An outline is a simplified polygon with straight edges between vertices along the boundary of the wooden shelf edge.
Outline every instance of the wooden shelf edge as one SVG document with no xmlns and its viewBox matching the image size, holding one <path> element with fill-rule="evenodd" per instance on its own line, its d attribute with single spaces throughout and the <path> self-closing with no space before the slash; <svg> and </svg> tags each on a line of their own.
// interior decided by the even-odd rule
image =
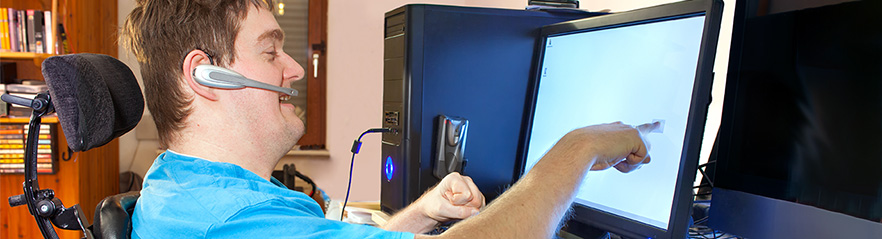
<svg viewBox="0 0 882 239">
<path fill-rule="evenodd" d="M 0 123 L 29 123 L 31 118 L 27 117 L 10 117 L 2 116 L 4 117 L 0 117 Z M 41 122 L 44 123 L 58 123 L 58 119 L 57 116 L 47 116 L 43 118 Z"/>
<path fill-rule="evenodd" d="M 41 63 L 47 58 L 54 56 L 56 54 L 41 53 L 25 52 L 0 52 L 0 60 L 32 60 L 35 66 L 40 67 Z"/>
<path fill-rule="evenodd" d="M 0 59 L 14 59 L 18 60 L 39 59 L 44 59 L 55 55 L 53 54 L 42 53 L 24 52 L 0 52 Z"/>
</svg>

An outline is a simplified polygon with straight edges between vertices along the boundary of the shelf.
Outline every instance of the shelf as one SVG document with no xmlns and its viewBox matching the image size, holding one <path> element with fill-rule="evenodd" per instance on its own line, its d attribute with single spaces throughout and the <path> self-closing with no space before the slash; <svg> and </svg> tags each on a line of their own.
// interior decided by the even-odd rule
<svg viewBox="0 0 882 239">
<path fill-rule="evenodd" d="M 0 123 L 29 123 L 31 118 L 27 117 L 0 117 Z M 44 123 L 58 123 L 58 119 L 57 116 L 44 116 L 41 122 Z"/>
<path fill-rule="evenodd" d="M 0 58 L 5 59 L 44 59 L 53 56 L 54 54 L 39 53 L 27 52 L 0 52 Z"/>
<path fill-rule="evenodd" d="M 43 60 L 50 57 L 56 54 L 39 53 L 27 52 L 0 52 L 0 59 L 5 60 L 32 60 L 36 66 L 40 66 Z"/>
</svg>

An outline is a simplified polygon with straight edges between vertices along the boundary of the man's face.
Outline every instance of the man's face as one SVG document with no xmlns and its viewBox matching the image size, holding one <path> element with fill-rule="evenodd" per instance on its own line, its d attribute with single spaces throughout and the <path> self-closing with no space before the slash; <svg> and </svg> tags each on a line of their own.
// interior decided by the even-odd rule
<svg viewBox="0 0 882 239">
<path fill-rule="evenodd" d="M 284 35 L 277 22 L 269 11 L 265 9 L 259 9 L 252 6 L 242 23 L 235 44 L 236 57 L 230 68 L 249 78 L 273 85 L 285 87 L 290 87 L 291 83 L 302 78 L 304 74 L 303 68 L 287 54 L 282 49 Z M 241 131 L 236 133 L 247 134 L 261 141 L 252 143 L 259 143 L 277 145 L 286 152 L 304 133 L 304 124 L 295 113 L 293 105 L 284 103 L 279 99 L 287 95 L 272 91 L 253 88 L 246 88 L 238 91 L 227 91 L 235 103 L 225 110 L 236 110 L 228 113 L 237 118 Z"/>
</svg>

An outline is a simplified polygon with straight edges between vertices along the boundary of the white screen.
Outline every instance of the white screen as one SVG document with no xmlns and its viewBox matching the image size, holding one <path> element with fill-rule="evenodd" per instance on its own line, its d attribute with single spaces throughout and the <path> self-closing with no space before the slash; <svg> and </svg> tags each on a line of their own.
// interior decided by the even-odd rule
<svg viewBox="0 0 882 239">
<path fill-rule="evenodd" d="M 579 188 L 575 202 L 663 229 L 668 226 L 684 140 L 704 24 L 704 15 L 686 18 L 579 33 L 549 37 L 546 43 L 525 169 L 530 169 L 561 137 L 571 130 L 590 125 L 619 121 L 633 125 L 664 120 L 663 133 L 647 134 L 652 162 L 626 175 L 614 169 L 589 172 Z"/>
</svg>

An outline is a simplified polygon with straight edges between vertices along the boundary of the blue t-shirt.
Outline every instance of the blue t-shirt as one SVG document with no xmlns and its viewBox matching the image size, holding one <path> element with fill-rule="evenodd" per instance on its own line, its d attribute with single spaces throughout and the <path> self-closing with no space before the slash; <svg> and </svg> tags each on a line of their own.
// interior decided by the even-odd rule
<svg viewBox="0 0 882 239">
<path fill-rule="evenodd" d="M 133 215 L 133 227 L 132 238 L 234 238 L 238 239 L 249 238 L 380 238 L 411 239 L 414 235 L 410 233 L 386 231 L 372 226 L 351 224 L 338 221 L 325 219 L 319 205 L 305 194 L 287 189 L 277 180 L 268 181 L 251 172 L 233 164 L 207 161 L 203 159 L 179 154 L 172 151 L 166 151 L 157 158 L 146 175 L 140 197 L 137 202 Z"/>
</svg>

